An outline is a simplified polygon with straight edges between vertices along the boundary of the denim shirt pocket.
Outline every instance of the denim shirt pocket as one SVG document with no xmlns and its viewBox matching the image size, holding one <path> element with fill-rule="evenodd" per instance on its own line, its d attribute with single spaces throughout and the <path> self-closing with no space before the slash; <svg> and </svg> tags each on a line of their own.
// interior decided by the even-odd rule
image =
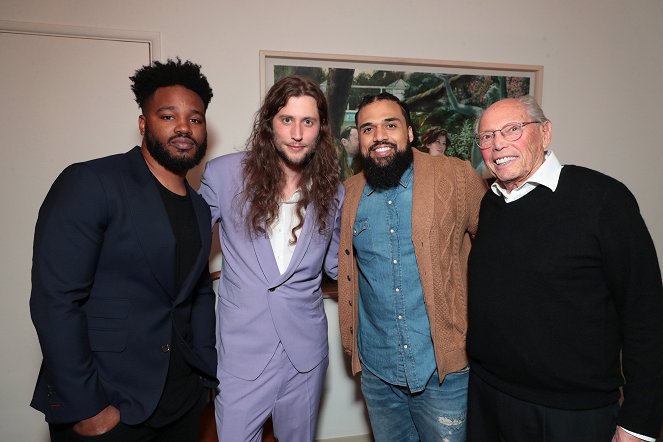
<svg viewBox="0 0 663 442">
<path fill-rule="evenodd" d="M 373 260 L 375 257 L 372 233 L 369 220 L 368 218 L 356 219 L 353 231 L 353 246 L 356 251 L 355 255 L 359 263 L 367 263 Z"/>
</svg>

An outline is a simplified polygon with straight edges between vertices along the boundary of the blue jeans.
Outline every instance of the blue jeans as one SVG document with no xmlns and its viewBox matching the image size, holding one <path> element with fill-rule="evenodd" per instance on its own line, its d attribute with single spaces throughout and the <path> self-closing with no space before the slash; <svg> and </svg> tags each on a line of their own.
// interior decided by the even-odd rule
<svg viewBox="0 0 663 442">
<path fill-rule="evenodd" d="M 432 375 L 423 391 L 411 394 L 406 387 L 396 386 L 385 382 L 366 369 L 361 371 L 361 387 L 367 407 L 375 442 L 429 442 L 464 442 L 466 438 L 466 429 L 465 424 L 466 416 L 469 369 L 465 368 L 459 372 L 449 373 L 440 385 L 437 370 Z"/>
</svg>

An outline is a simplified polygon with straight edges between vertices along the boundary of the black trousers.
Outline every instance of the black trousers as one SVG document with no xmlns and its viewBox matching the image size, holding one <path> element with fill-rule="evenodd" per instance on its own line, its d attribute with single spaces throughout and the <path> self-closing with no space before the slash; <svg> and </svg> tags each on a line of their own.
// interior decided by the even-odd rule
<svg viewBox="0 0 663 442">
<path fill-rule="evenodd" d="M 201 399 L 186 414 L 174 422 L 159 428 L 154 428 L 143 425 L 128 425 L 120 423 L 107 433 L 97 436 L 82 436 L 73 431 L 73 424 L 57 425 L 49 425 L 50 438 L 52 442 L 197 442 L 199 438 L 201 419 L 203 411 L 208 399 L 208 389 L 202 389 Z"/>
<path fill-rule="evenodd" d="M 467 427 L 467 442 L 610 442 L 615 432 L 619 407 L 618 403 L 595 409 L 583 410 L 568 410 L 545 407 L 515 398 L 492 387 L 471 371 L 469 381 Z"/>
</svg>

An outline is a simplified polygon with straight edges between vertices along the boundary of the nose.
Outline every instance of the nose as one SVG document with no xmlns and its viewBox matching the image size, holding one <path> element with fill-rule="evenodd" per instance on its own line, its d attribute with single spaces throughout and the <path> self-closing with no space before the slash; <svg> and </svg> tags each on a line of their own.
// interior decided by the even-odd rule
<svg viewBox="0 0 663 442">
<path fill-rule="evenodd" d="M 494 134 L 493 143 L 493 149 L 499 151 L 503 149 L 508 143 L 503 136 L 501 131 L 497 130 Z"/>
<path fill-rule="evenodd" d="M 303 132 L 302 128 L 300 124 L 294 124 L 292 127 L 291 132 L 291 136 L 293 140 L 298 142 L 302 140 L 303 138 Z"/>
<path fill-rule="evenodd" d="M 190 123 L 188 119 L 180 119 L 177 124 L 175 128 L 175 132 L 179 135 L 189 135 L 192 133 Z"/>
<path fill-rule="evenodd" d="M 379 141 L 386 140 L 387 138 L 386 134 L 386 130 L 380 125 L 376 125 L 375 130 L 373 132 L 373 140 L 375 141 Z"/>
</svg>

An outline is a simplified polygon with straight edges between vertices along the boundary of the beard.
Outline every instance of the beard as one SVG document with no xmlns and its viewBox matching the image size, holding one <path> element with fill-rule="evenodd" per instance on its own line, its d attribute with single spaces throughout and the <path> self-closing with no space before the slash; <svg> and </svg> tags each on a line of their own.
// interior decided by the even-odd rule
<svg viewBox="0 0 663 442">
<path fill-rule="evenodd" d="M 180 138 L 185 137 L 192 141 L 195 146 L 195 151 L 193 156 L 181 155 L 173 155 L 165 148 L 163 144 L 154 137 L 146 123 L 145 128 L 145 137 L 147 149 L 153 158 L 162 166 L 169 171 L 176 174 L 184 174 L 201 162 L 206 153 L 207 143 L 206 138 L 200 145 L 190 137 L 179 135 L 170 138 Z"/>
<path fill-rule="evenodd" d="M 408 142 L 404 151 L 396 151 L 394 155 L 388 163 L 381 165 L 376 163 L 370 156 L 361 154 L 362 165 L 367 183 L 372 187 L 376 189 L 387 189 L 392 188 L 398 185 L 400 179 L 403 174 L 413 162 L 413 154 L 411 144 Z M 369 153 L 373 148 L 375 146 L 370 146 Z"/>
<path fill-rule="evenodd" d="M 285 152 L 276 139 L 274 142 L 276 152 L 285 165 L 293 169 L 303 169 L 310 162 L 313 157 L 315 153 L 315 149 L 309 149 L 304 156 L 300 157 L 289 157 L 286 151 Z"/>
</svg>

